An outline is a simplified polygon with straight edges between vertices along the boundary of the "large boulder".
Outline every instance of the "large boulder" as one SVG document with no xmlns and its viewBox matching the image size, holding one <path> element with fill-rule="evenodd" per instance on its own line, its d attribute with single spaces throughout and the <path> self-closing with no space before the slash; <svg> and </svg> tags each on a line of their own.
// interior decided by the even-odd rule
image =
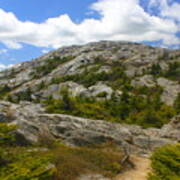
<svg viewBox="0 0 180 180">
<path fill-rule="evenodd" d="M 162 96 L 161 95 L 161 100 L 168 105 L 173 105 L 175 100 L 176 100 L 177 97 L 180 92 L 180 84 L 177 82 L 169 80 L 165 78 L 158 78 L 157 80 L 157 84 L 162 87 L 163 87 L 164 90 Z"/>
<path fill-rule="evenodd" d="M 163 126 L 160 132 L 160 136 L 164 138 L 174 139 L 178 141 L 179 143 L 180 141 L 180 115 L 179 115 L 177 116 L 176 116 L 172 119 L 170 123 Z"/>
<path fill-rule="evenodd" d="M 98 82 L 97 84 L 88 88 L 89 91 L 91 95 L 95 97 L 100 96 L 103 94 L 104 94 L 104 97 L 108 99 L 110 99 L 112 95 L 113 91 L 113 89 L 105 84 L 101 83 L 103 82 Z"/>
<path fill-rule="evenodd" d="M 85 174 L 87 175 L 82 175 L 77 179 L 80 180 L 112 180 L 112 179 L 102 176 L 104 175 L 96 174 Z"/>
<path fill-rule="evenodd" d="M 136 78 L 131 82 L 132 86 L 137 87 L 135 86 L 139 86 L 154 87 L 156 85 L 155 80 L 152 75 L 144 75 L 144 76 Z"/>
</svg>

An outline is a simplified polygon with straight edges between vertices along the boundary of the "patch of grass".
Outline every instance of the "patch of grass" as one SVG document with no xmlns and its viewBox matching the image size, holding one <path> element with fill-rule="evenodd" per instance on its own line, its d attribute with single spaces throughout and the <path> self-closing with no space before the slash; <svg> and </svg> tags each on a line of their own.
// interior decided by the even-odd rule
<svg viewBox="0 0 180 180">
<path fill-rule="evenodd" d="M 79 176 L 83 174 L 90 173 L 99 173 L 107 177 L 113 177 L 125 168 L 121 166 L 120 163 L 123 157 L 123 154 L 120 149 L 110 142 L 105 144 L 91 147 L 71 147 L 63 145 L 58 142 L 48 138 L 48 146 L 46 141 L 41 142 L 41 144 L 36 144 L 32 146 L 28 145 L 25 147 L 16 145 L 16 144 L 12 142 L 16 142 L 14 136 L 12 132 L 16 127 L 5 124 L 0 123 L 0 179 L 3 180 L 53 180 L 51 179 L 60 180 L 74 180 Z M 47 139 L 47 136 L 43 137 Z"/>
<path fill-rule="evenodd" d="M 56 168 L 57 168 L 56 175 L 55 175 L 57 179 L 69 180 L 73 180 L 77 177 L 83 174 L 90 173 L 98 173 L 102 174 L 107 177 L 112 177 L 116 175 L 123 169 L 120 164 L 120 162 L 122 158 L 122 153 L 116 150 L 112 151 L 106 149 L 108 148 L 100 147 L 67 147 L 62 145 L 53 150 L 53 154 L 55 155 L 54 160 Z"/>
</svg>

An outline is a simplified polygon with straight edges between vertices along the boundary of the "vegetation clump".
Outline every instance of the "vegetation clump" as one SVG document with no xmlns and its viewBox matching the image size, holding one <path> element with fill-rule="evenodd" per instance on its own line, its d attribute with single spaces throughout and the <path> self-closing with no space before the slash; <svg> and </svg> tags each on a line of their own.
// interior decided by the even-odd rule
<svg viewBox="0 0 180 180">
<path fill-rule="evenodd" d="M 52 59 L 48 59 L 44 65 L 38 66 L 36 67 L 34 71 L 31 75 L 33 78 L 34 79 L 36 79 L 46 75 L 50 73 L 58 66 L 73 59 L 75 57 L 71 56 L 67 56 L 69 57 L 64 57 L 62 58 L 56 57 Z"/>
<path fill-rule="evenodd" d="M 54 179 L 59 180 L 73 180 L 79 176 L 83 174 L 90 173 L 99 173 L 107 177 L 112 177 L 119 173 L 123 169 L 120 163 L 123 157 L 123 153 L 111 143 L 106 144 L 92 147 L 70 147 L 63 145 L 59 142 L 51 141 L 51 144 L 46 145 L 44 140 L 44 144 L 38 144 L 22 146 L 18 146 L 13 132 L 16 127 L 1 123 L 0 124 L 0 179 L 3 180 L 50 180 Z"/>
<path fill-rule="evenodd" d="M 61 92 L 62 98 L 59 100 L 55 100 L 50 98 L 44 102 L 48 113 L 57 113 L 68 114 L 87 118 L 107 120 L 107 121 L 124 123 L 141 125 L 141 126 L 146 128 L 151 127 L 161 127 L 163 124 L 168 123 L 171 118 L 177 113 L 173 107 L 165 105 L 161 102 L 160 97 L 162 91 L 160 87 L 158 87 L 151 89 L 138 89 L 134 90 L 135 95 L 130 94 L 125 88 L 122 95 L 118 98 L 114 93 L 110 99 L 105 99 L 100 101 L 95 98 L 80 97 L 71 97 L 67 90 Z M 144 91 L 145 95 L 143 98 L 141 91 Z M 99 95 L 104 97 L 104 93 Z"/>
<path fill-rule="evenodd" d="M 5 86 L 0 87 L 0 99 L 4 98 L 4 96 L 6 96 L 11 90 L 11 88 L 7 85 L 3 85 Z"/>
<path fill-rule="evenodd" d="M 147 74 L 150 74 L 156 77 L 156 78 L 160 77 L 164 77 L 168 79 L 180 82 L 180 62 L 172 62 L 174 63 L 170 63 L 167 70 L 163 70 L 159 64 L 153 64 L 151 68 L 148 71 L 147 69 Z"/>
<path fill-rule="evenodd" d="M 180 179 L 180 144 L 176 144 L 172 145 L 167 145 L 156 150 L 152 156 L 151 158 L 152 162 L 152 169 L 153 171 L 148 180 L 176 180 Z"/>
</svg>

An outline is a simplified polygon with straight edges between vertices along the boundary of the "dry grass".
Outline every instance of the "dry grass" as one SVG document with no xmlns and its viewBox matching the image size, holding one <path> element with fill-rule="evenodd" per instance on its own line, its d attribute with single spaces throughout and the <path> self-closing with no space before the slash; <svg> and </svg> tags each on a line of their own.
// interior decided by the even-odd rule
<svg viewBox="0 0 180 180">
<path fill-rule="evenodd" d="M 74 180 L 79 176 L 83 174 L 90 173 L 99 173 L 103 175 L 108 177 L 112 177 L 118 174 L 122 169 L 120 162 L 122 158 L 122 154 L 119 150 L 115 148 L 113 149 L 106 146 L 100 147 L 68 147 L 63 145 L 59 145 L 61 146 L 57 147 L 53 150 L 52 151 L 54 155 L 54 163 L 56 167 L 57 170 L 54 179 L 57 180 Z"/>
</svg>

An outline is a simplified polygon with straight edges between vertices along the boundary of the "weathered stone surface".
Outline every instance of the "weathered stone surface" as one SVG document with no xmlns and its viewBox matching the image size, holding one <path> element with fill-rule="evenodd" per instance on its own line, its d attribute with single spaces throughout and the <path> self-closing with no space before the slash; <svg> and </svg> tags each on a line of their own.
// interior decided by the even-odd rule
<svg viewBox="0 0 180 180">
<path fill-rule="evenodd" d="M 87 95 L 88 96 L 87 88 L 84 87 L 84 86 L 77 83 L 70 81 L 66 81 L 68 82 L 62 83 L 59 85 L 59 93 L 62 89 L 66 88 L 67 88 L 67 89 L 70 94 L 70 95 L 75 96 Z"/>
<path fill-rule="evenodd" d="M 161 95 L 161 100 L 165 103 L 169 105 L 173 105 L 174 102 L 178 95 L 179 92 L 180 94 L 180 84 L 177 82 L 168 80 L 164 78 L 158 78 L 157 80 L 157 84 L 160 86 L 162 86 L 164 90 L 162 96 Z"/>
<path fill-rule="evenodd" d="M 110 87 L 106 85 L 101 82 L 100 82 L 95 85 L 88 88 L 89 91 L 91 95 L 95 97 L 99 95 L 99 94 L 104 92 L 105 94 L 106 92 L 106 98 L 109 99 L 110 99 L 113 92 L 113 89 Z"/>
<path fill-rule="evenodd" d="M 155 80 L 152 75 L 147 75 L 140 77 L 136 78 L 131 82 L 132 86 L 139 86 L 154 87 L 156 85 Z"/>
<path fill-rule="evenodd" d="M 173 119 L 171 123 L 168 124 L 161 129 L 149 128 L 151 129 L 142 129 L 141 127 L 132 125 L 124 125 L 116 123 L 112 123 L 100 120 L 94 120 L 76 117 L 67 115 L 59 114 L 46 114 L 42 106 L 38 104 L 34 104 L 27 102 L 22 102 L 18 105 L 0 101 L 0 111 L 3 112 L 3 118 L 8 118 L 6 109 L 13 112 L 14 119 L 10 123 L 16 124 L 20 127 L 17 131 L 20 143 L 37 142 L 39 137 L 45 134 L 51 136 L 55 138 L 60 138 L 64 143 L 69 144 L 81 146 L 84 145 L 100 144 L 111 141 L 122 147 L 129 149 L 130 152 L 150 151 L 157 147 L 161 146 L 165 144 L 178 142 L 180 137 L 179 124 L 179 116 Z"/>
<path fill-rule="evenodd" d="M 169 124 L 163 126 L 160 132 L 160 136 L 163 137 L 171 139 L 174 139 L 178 141 L 179 143 L 180 141 L 180 115 L 176 116 L 175 116 Z"/>
<path fill-rule="evenodd" d="M 86 174 L 88 175 L 83 175 L 78 178 L 78 180 L 112 180 L 109 178 L 107 178 L 99 174 Z"/>
<path fill-rule="evenodd" d="M 141 135 L 139 136 L 136 137 L 136 135 L 133 140 L 133 144 L 136 145 L 142 149 L 151 150 L 153 150 L 158 147 L 168 144 L 172 144 L 172 141 L 164 138 L 165 139 L 157 137 L 145 136 Z"/>
</svg>

